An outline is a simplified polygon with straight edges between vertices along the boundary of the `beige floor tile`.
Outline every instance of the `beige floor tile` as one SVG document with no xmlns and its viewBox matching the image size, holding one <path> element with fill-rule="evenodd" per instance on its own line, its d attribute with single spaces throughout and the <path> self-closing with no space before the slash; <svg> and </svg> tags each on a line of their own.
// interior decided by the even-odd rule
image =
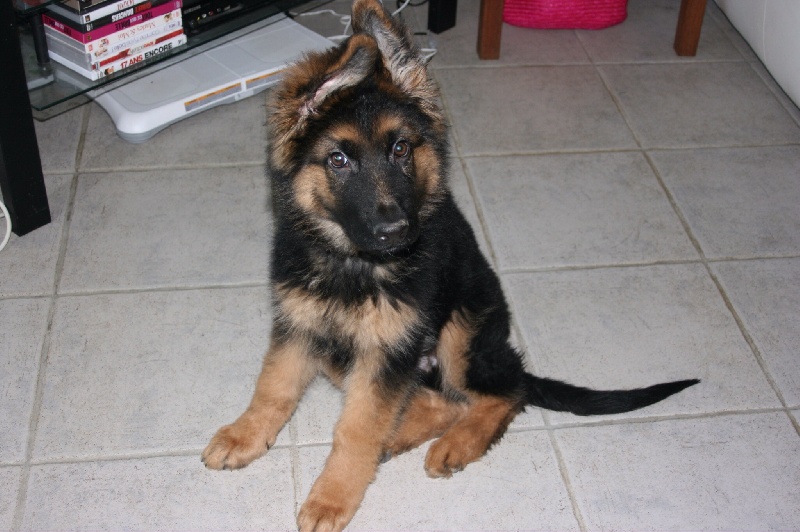
<svg viewBox="0 0 800 532">
<path fill-rule="evenodd" d="M 266 161 L 265 97 L 263 93 L 233 104 L 216 107 L 172 125 L 143 144 L 132 144 L 119 137 L 110 118 L 100 106 L 94 104 L 91 108 L 81 163 L 81 170 L 110 170 L 231 164 L 258 164 Z"/>
<path fill-rule="evenodd" d="M 292 475 L 290 454 L 287 450 L 276 450 L 246 468 L 234 472 L 206 470 L 196 456 L 166 457 L 34 466 L 31 471 L 22 530 L 294 530 Z"/>
<path fill-rule="evenodd" d="M 609 65 L 599 67 L 643 147 L 648 148 L 670 148 L 755 145 L 800 142 L 800 129 L 751 67 L 743 62 L 727 63 L 716 63 Z"/>
<path fill-rule="evenodd" d="M 22 476 L 22 467 L 2 467 L 0 470 L 0 482 L 5 488 L 0 492 L 0 529 L 5 530 L 11 530 L 17 505 L 20 484 Z"/>
<path fill-rule="evenodd" d="M 60 288 L 61 294 L 85 291 L 243 283 L 263 283 L 267 282 L 271 224 L 267 186 L 262 167 L 184 170 L 161 170 L 106 174 L 85 174 L 80 177 Z"/>
<path fill-rule="evenodd" d="M 266 287 L 65 297 L 59 299 L 55 314 L 34 457 L 38 460 L 63 460 L 135 453 L 197 450 L 199 464 L 199 452 L 219 427 L 235 420 L 248 404 L 267 344 L 270 310 Z"/>
<path fill-rule="evenodd" d="M 35 394 L 42 348 L 46 332 L 48 315 L 51 303 L 49 297 L 38 299 L 24 299 L 0 300 L 0 382 L 0 389 L 2 396 L 0 403 L 0 463 L 22 463 L 26 458 L 31 414 L 35 399 Z"/>
<path fill-rule="evenodd" d="M 587 66 L 554 66 L 546 67 L 441 69 L 436 71 L 436 78 L 441 86 L 446 105 L 463 155 L 636 148 L 636 144 L 631 133 L 594 68 Z"/>
<path fill-rule="evenodd" d="M 713 418 L 560 430 L 556 434 L 586 527 L 590 530 L 792 530 L 800 526 L 800 507 L 796 490 L 800 469 L 796 460 L 787 459 L 800 453 L 800 439 L 785 413 L 727 416 Z"/>
<path fill-rule="evenodd" d="M 23 237 L 19 237 L 12 233 L 6 246 L 0 253 L 0 297 L 49 295 L 53 293 L 63 229 L 67 214 L 72 177 L 64 175 L 46 176 L 45 182 L 52 219 L 51 223 L 27 234 Z M 4 236 L 6 227 L 4 219 L 0 224 Z"/>
<path fill-rule="evenodd" d="M 697 254 L 645 159 L 638 153 L 600 154 L 516 157 L 468 158 L 467 164 L 475 185 L 501 270 L 606 264 L 636 263 L 697 258 Z"/>
<path fill-rule="evenodd" d="M 640 417 L 779 407 L 779 402 L 712 281 L 701 264 L 678 265 L 504 275 L 534 371 L 541 376 L 553 378 L 596 389 L 630 389 L 675 380 L 699 378 L 701 383 L 651 407 L 615 417 Z M 599 418 L 584 418 L 562 413 L 547 413 L 554 423 L 592 422 Z"/>
<path fill-rule="evenodd" d="M 800 150 L 797 146 L 658 152 L 652 153 L 652 158 L 705 254 L 709 258 L 740 258 L 791 255 L 800 253 L 800 182 Z"/>
<path fill-rule="evenodd" d="M 45 121 L 34 121 L 37 140 L 40 150 L 40 154 L 43 171 L 49 174 L 74 172 L 76 168 L 77 152 L 81 136 L 84 116 L 87 108 L 82 106 Z"/>
</svg>

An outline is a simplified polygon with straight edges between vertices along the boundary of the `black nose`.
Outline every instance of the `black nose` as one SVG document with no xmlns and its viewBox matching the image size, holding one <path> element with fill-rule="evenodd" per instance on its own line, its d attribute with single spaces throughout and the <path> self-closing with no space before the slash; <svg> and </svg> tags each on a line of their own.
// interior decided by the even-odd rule
<svg viewBox="0 0 800 532">
<path fill-rule="evenodd" d="M 405 240 L 408 233 L 409 224 L 407 220 L 403 219 L 389 223 L 378 223 L 373 228 L 373 234 L 377 239 L 381 247 L 388 248 L 396 246 Z"/>
</svg>

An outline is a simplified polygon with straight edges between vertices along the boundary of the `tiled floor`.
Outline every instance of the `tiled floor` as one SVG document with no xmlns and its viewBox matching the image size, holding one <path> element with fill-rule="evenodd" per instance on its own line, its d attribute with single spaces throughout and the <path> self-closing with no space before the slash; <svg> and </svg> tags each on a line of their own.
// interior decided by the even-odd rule
<svg viewBox="0 0 800 532">
<path fill-rule="evenodd" d="M 440 53 L 431 63 L 454 127 L 453 187 L 505 284 L 515 314 L 517 339 L 535 372 L 595 387 L 627 387 L 680 378 L 700 377 L 703 383 L 650 408 L 625 415 L 589 419 L 532 410 L 517 419 L 508 435 L 486 457 L 449 480 L 429 480 L 422 469 L 424 447 L 385 464 L 352 523 L 352 530 L 731 530 L 800 529 L 800 115 L 711 2 L 697 58 L 678 59 L 670 49 L 679 0 L 631 0 L 629 21 L 605 31 L 538 31 L 505 27 L 501 61 L 479 63 L 474 54 L 478 0 L 461 0 L 457 27 L 435 38 Z M 54 222 L 22 239 L 13 237 L 0 261 L 0 530 L 275 530 L 292 529 L 296 512 L 329 450 L 332 426 L 340 407 L 338 391 L 318 380 L 270 453 L 241 472 L 205 471 L 198 455 L 218 426 L 233 419 L 246 406 L 267 343 L 270 309 L 267 286 L 270 222 L 265 160 L 265 101 L 258 97 L 189 118 L 138 147 L 119 140 L 102 109 L 90 105 L 37 125 Z"/>
</svg>

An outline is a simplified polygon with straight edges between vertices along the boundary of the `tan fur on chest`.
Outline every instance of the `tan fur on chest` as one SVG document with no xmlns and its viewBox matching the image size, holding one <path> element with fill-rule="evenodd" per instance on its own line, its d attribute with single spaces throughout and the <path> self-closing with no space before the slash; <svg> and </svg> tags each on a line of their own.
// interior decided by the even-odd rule
<svg viewBox="0 0 800 532">
<path fill-rule="evenodd" d="M 348 305 L 334 300 L 322 299 L 300 288 L 286 288 L 280 285 L 277 290 L 279 308 L 284 322 L 292 331 L 302 334 L 328 334 L 352 339 L 354 346 L 361 352 L 369 352 L 400 344 L 409 338 L 412 329 L 418 320 L 417 312 L 408 305 L 397 301 L 393 306 L 386 297 L 380 296 L 376 300 L 370 299 L 358 305 Z"/>
</svg>

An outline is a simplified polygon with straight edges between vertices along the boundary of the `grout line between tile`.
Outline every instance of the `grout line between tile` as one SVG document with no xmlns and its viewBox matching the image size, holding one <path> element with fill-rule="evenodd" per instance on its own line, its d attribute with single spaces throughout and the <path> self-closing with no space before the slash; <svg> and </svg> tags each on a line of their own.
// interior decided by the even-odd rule
<svg viewBox="0 0 800 532">
<path fill-rule="evenodd" d="M 799 437 L 800 435 L 800 421 L 798 421 L 798 417 L 792 409 L 787 409 L 787 414 L 789 418 L 789 419 L 798 435 Z"/>
<path fill-rule="evenodd" d="M 297 443 L 295 446 L 298 450 L 304 448 L 327 447 L 331 447 L 333 443 L 332 441 L 315 442 Z"/>
<path fill-rule="evenodd" d="M 685 216 L 671 191 L 666 184 L 657 166 L 648 151 L 644 149 L 643 155 L 658 183 L 679 220 L 687 236 L 690 240 L 700 258 L 700 262 L 706 265 L 707 259 L 699 241 L 694 234 Z"/>
<path fill-rule="evenodd" d="M 499 261 L 491 239 L 484 213 L 474 184 L 474 180 L 471 172 L 465 162 L 463 158 L 459 157 L 458 161 L 461 166 L 465 176 L 474 207 L 476 213 L 480 224 L 480 229 L 490 255 L 489 260 L 496 271 L 499 271 Z"/>
<path fill-rule="evenodd" d="M 210 169 L 237 168 L 244 168 L 265 167 L 266 160 L 262 161 L 246 161 L 231 163 L 213 163 L 193 164 L 160 165 L 152 166 L 125 166 L 103 167 L 92 167 L 79 169 L 81 174 L 112 174 L 127 172 L 148 172 L 164 170 L 187 170 Z"/>
<path fill-rule="evenodd" d="M 720 257 L 707 259 L 708 264 L 731 262 L 765 261 L 776 260 L 796 259 L 800 258 L 800 255 L 796 254 L 788 254 L 786 255 L 760 256 L 740 257 Z"/>
<path fill-rule="evenodd" d="M 298 433 L 296 421 L 296 416 L 293 414 L 288 423 L 289 432 L 291 444 L 290 449 L 290 458 L 291 472 L 293 491 L 294 513 L 295 519 L 299 513 L 302 495 L 301 490 L 301 468 L 298 445 Z"/>
<path fill-rule="evenodd" d="M 28 461 L 30 466 L 56 465 L 102 462 L 109 462 L 135 460 L 143 460 L 156 458 L 185 457 L 197 457 L 198 464 L 203 450 L 202 446 L 194 448 L 188 448 L 171 450 L 131 452 L 115 454 L 106 454 L 88 455 L 65 458 L 56 458 L 33 460 Z M 275 445 L 269 450 L 291 450 L 292 444 L 281 444 Z"/>
<path fill-rule="evenodd" d="M 53 296 L 50 294 L 26 294 L 16 294 L 5 296 L 0 296 L 0 301 L 20 300 L 47 299 Z"/>
<path fill-rule="evenodd" d="M 746 63 L 747 61 L 743 58 L 734 59 L 722 58 L 711 58 L 705 59 L 687 58 L 681 59 L 673 59 L 641 61 L 642 60 L 629 61 L 617 60 L 619 61 L 603 60 L 592 61 L 596 65 L 609 65 L 632 66 L 638 66 L 642 65 L 651 66 L 668 65 L 666 66 L 685 65 L 698 65 L 724 63 Z"/>
<path fill-rule="evenodd" d="M 587 148 L 585 149 L 575 148 L 558 150 L 558 149 L 500 152 L 477 152 L 459 155 L 465 159 L 475 158 L 512 157 L 562 155 L 582 155 L 593 154 L 616 153 L 638 153 L 642 150 L 639 148 Z"/>
<path fill-rule="evenodd" d="M 190 456 L 198 456 L 198 463 L 202 450 L 198 449 L 190 449 L 167 451 L 137 452 L 114 454 L 77 456 L 69 458 L 57 458 L 32 460 L 28 463 L 31 467 L 36 466 L 59 465 L 75 464 L 101 462 L 114 462 L 132 460 L 142 460 L 156 458 L 183 457 Z"/>
<path fill-rule="evenodd" d="M 571 479 L 567 465 L 553 430 L 547 430 L 550 443 L 555 455 L 561 479 L 571 503 L 573 514 L 581 531 L 585 532 L 588 530 L 578 502 L 574 488 Z"/>
<path fill-rule="evenodd" d="M 555 149 L 546 150 L 479 152 L 469 153 L 460 155 L 463 159 L 482 158 L 524 157 L 562 155 L 580 155 L 614 153 L 640 153 L 644 151 L 653 152 L 668 152 L 698 150 L 712 150 L 762 148 L 789 147 L 800 146 L 800 142 L 769 142 L 771 143 L 735 144 L 671 146 L 651 146 L 640 148 L 622 148 L 582 149 L 572 148 L 559 150 Z"/>
<path fill-rule="evenodd" d="M 596 74 L 601 81 L 607 93 L 612 100 L 625 124 L 628 128 L 636 143 L 641 151 L 643 148 L 643 143 L 637 131 L 633 125 L 633 120 L 628 115 L 616 93 L 612 88 L 610 83 L 606 77 L 604 71 L 593 61 L 592 63 Z"/>
<path fill-rule="evenodd" d="M 788 413 L 792 408 L 780 407 L 761 408 L 734 410 L 726 410 L 692 413 L 673 414 L 641 417 L 626 417 L 615 419 L 602 419 L 595 421 L 565 422 L 553 424 L 546 415 L 549 411 L 542 410 L 545 425 L 539 426 L 510 428 L 507 433 L 517 433 L 541 431 L 556 431 L 580 428 L 591 428 L 611 426 L 658 423 L 676 421 L 698 420 L 751 415 L 782 413 Z"/>
<path fill-rule="evenodd" d="M 614 263 L 600 264 L 581 264 L 557 266 L 550 266 L 530 267 L 502 269 L 498 272 L 502 275 L 512 275 L 538 273 L 544 273 L 595 270 L 633 268 L 641 268 L 659 266 L 698 264 L 703 262 L 698 259 L 677 259 L 673 260 L 665 260 L 645 262 Z"/>
<path fill-rule="evenodd" d="M 269 286 L 269 281 L 255 281 L 251 282 L 241 282 L 226 284 L 222 284 L 216 283 L 212 284 L 184 285 L 171 285 L 151 287 L 137 287 L 114 289 L 80 290 L 63 292 L 57 294 L 59 298 L 64 297 L 81 297 L 103 295 L 134 294 L 146 293 L 165 292 L 197 291 L 206 290 L 224 290 L 246 288 L 260 288 Z"/>
<path fill-rule="evenodd" d="M 720 294 L 726 307 L 733 317 L 744 339 L 747 343 L 761 370 L 783 407 L 787 409 L 787 402 L 779 386 L 773 376 L 760 349 L 756 343 L 729 297 L 721 282 L 708 263 L 704 260 L 704 264 L 709 275 Z M 800 426 L 795 429 L 800 431 Z"/>
<path fill-rule="evenodd" d="M 583 67 L 592 66 L 588 59 L 584 61 L 548 62 L 533 62 L 501 63 L 489 61 L 483 61 L 479 63 L 473 63 L 441 65 L 431 65 L 431 72 L 442 71 L 469 70 L 469 69 L 478 70 L 486 70 L 510 68 L 510 69 L 519 68 L 542 68 L 565 67 Z"/>
<path fill-rule="evenodd" d="M 579 527 L 582 532 L 587 532 L 586 524 L 578 502 L 565 459 L 555 436 L 554 427 L 551 423 L 548 410 L 539 408 L 544 425 L 541 427 L 532 427 L 528 429 L 510 430 L 508 432 L 518 433 L 536 430 L 542 430 L 546 431 L 555 456 L 562 483 L 566 490 L 569 498 L 573 514 Z M 527 348 L 528 347 L 515 320 L 512 323 L 520 342 Z"/>
<path fill-rule="evenodd" d="M 14 516 L 12 522 L 12 530 L 20 530 L 27 501 L 27 494 L 30 477 L 30 465 L 38 429 L 38 424 L 43 400 L 45 379 L 47 370 L 47 363 L 52 337 L 53 322 L 56 310 L 58 288 L 61 279 L 73 209 L 78 183 L 78 170 L 82 157 L 88 123 L 88 105 L 83 112 L 80 136 L 76 149 L 76 154 L 70 190 L 65 208 L 64 223 L 61 234 L 49 306 L 46 326 L 39 357 L 35 390 L 28 427 L 28 439 L 26 444 L 25 457 Z"/>
<path fill-rule="evenodd" d="M 587 60 L 583 61 L 547 62 L 492 63 L 491 62 L 467 64 L 433 65 L 430 71 L 465 70 L 469 69 L 484 70 L 511 68 L 534 68 L 585 67 L 593 65 L 615 65 L 626 66 L 649 65 L 657 66 L 694 65 L 717 63 L 740 63 L 749 62 L 744 58 L 713 58 L 701 59 L 693 58 L 655 59 L 645 61 L 639 60 L 594 60 L 589 56 Z M 579 43 L 583 44 L 578 37 Z"/>
</svg>

